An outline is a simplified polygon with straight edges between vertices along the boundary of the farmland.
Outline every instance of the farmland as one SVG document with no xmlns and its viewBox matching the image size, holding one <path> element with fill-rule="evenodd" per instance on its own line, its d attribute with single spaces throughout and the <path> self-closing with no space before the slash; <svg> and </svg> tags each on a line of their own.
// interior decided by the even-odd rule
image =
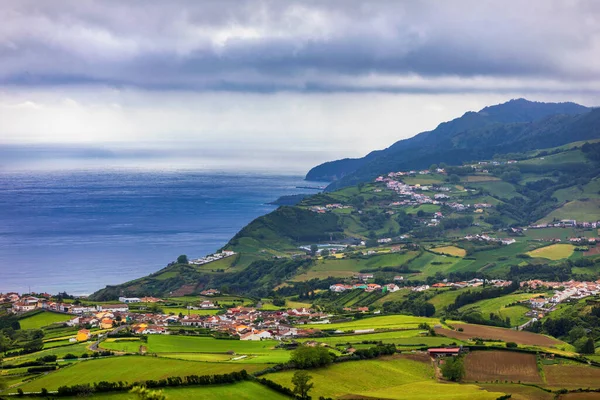
<svg viewBox="0 0 600 400">
<path fill-rule="evenodd" d="M 429 249 L 433 252 L 441 254 L 449 255 L 457 257 L 462 257 L 466 256 L 466 250 L 463 249 L 455 246 L 443 246 L 445 247 L 440 247 Z"/>
<path fill-rule="evenodd" d="M 20 322 L 21 329 L 40 329 L 43 327 L 56 323 L 64 322 L 69 320 L 73 317 L 69 315 L 44 311 L 31 316 L 28 316 L 18 321 Z"/>
<path fill-rule="evenodd" d="M 548 347 L 564 345 L 564 343 L 556 339 L 542 335 L 524 331 L 517 331 L 509 329 L 489 326 L 471 324 L 455 323 L 452 325 L 457 329 L 462 327 L 463 331 L 452 330 L 444 328 L 435 328 L 436 333 L 461 340 L 468 340 L 472 338 L 477 338 L 501 340 L 508 342 L 514 342 L 519 344 L 536 346 L 535 345 Z"/>
<path fill-rule="evenodd" d="M 540 223 L 553 221 L 555 219 L 559 220 L 564 219 L 573 219 L 581 221 L 586 221 L 591 218 L 596 219 L 600 208 L 600 199 L 590 199 L 588 200 L 575 200 L 567 202 L 561 207 L 553 211 L 543 218 L 538 221 Z"/>
<path fill-rule="evenodd" d="M 460 312 L 475 311 L 480 312 L 485 319 L 492 313 L 498 315 L 504 319 L 509 318 L 513 327 L 524 323 L 529 319 L 524 314 L 529 310 L 527 307 L 520 305 L 515 305 L 508 307 L 508 305 L 535 297 L 537 297 L 541 294 L 527 293 L 518 293 L 480 301 L 460 308 Z"/>
<path fill-rule="evenodd" d="M 600 388 L 600 368 L 593 367 L 582 365 L 545 365 L 543 369 L 548 386 L 558 388 L 577 388 L 581 387 Z"/>
<path fill-rule="evenodd" d="M 535 354 L 531 354 L 502 351 L 476 351 L 469 354 L 465 357 L 466 380 L 470 381 L 485 382 L 492 382 L 499 379 L 517 382 L 532 383 L 542 384 L 542 380 L 538 371 Z"/>
<path fill-rule="evenodd" d="M 125 380 L 131 382 L 150 379 L 159 379 L 171 376 L 221 374 L 244 369 L 250 372 L 266 368 L 261 364 L 247 364 L 213 363 L 176 360 L 172 359 L 161 359 L 158 363 L 156 358 L 139 356 L 128 356 L 124 357 L 113 357 L 95 360 L 83 361 L 44 376 L 20 387 L 25 391 L 38 391 L 45 387 L 49 390 L 54 390 L 62 385 L 69 385 L 107 381 L 113 382 Z"/>
<path fill-rule="evenodd" d="M 473 385 L 454 385 L 437 383 L 434 379 L 434 371 L 427 357 L 416 359 L 410 356 L 393 356 L 374 360 L 342 363 L 310 371 L 315 387 L 311 394 L 314 398 L 320 396 L 330 397 L 359 398 L 365 397 L 370 398 L 431 398 L 432 393 L 436 393 L 436 398 L 493 399 L 499 397 L 503 393 L 489 393 Z M 267 374 L 267 378 L 289 387 L 293 370 L 279 373 Z M 358 376 L 368 377 L 368 379 L 351 379 Z M 438 397 L 443 392 L 447 397 Z"/>
<path fill-rule="evenodd" d="M 195 387 L 167 388 L 163 389 L 164 394 L 167 396 L 168 400 L 207 399 L 245 400 L 266 399 L 281 400 L 290 398 L 255 382 L 240 382 L 235 384 L 225 385 L 216 385 Z M 130 400 L 132 395 L 125 393 L 118 393 L 114 394 L 98 394 L 93 396 L 92 399 L 111 400 Z"/>
<path fill-rule="evenodd" d="M 381 316 L 356 320 L 350 322 L 340 323 L 313 325 L 305 325 L 309 328 L 326 329 L 337 329 L 345 331 L 349 331 L 367 329 L 416 329 L 420 323 L 436 324 L 440 323 L 439 319 L 433 318 L 419 317 L 404 315 L 390 315 L 388 316 Z"/>
<path fill-rule="evenodd" d="M 570 244 L 553 244 L 553 245 L 542 247 L 525 253 L 533 257 L 545 258 L 552 260 L 557 260 L 564 259 L 569 257 L 573 254 L 575 247 Z"/>
</svg>

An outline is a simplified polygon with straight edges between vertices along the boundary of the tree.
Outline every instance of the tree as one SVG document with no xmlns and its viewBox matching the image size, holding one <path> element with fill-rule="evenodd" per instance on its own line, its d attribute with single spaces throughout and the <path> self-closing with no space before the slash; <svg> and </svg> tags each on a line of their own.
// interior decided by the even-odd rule
<svg viewBox="0 0 600 400">
<path fill-rule="evenodd" d="M 304 400 L 309 398 L 308 392 L 313 388 L 314 384 L 308 382 L 313 378 L 305 371 L 298 371 L 293 374 L 292 381 L 294 385 L 293 393 L 300 399 Z"/>
<path fill-rule="evenodd" d="M 137 395 L 137 398 L 141 400 L 166 400 L 166 397 L 162 391 L 150 390 L 147 388 L 139 386 L 136 386 L 131 389 L 130 393 Z"/>
<path fill-rule="evenodd" d="M 465 370 L 464 363 L 462 357 L 449 357 L 445 359 L 443 364 L 441 368 L 442 374 L 446 379 L 456 382 L 460 381 L 464 378 L 465 374 Z"/>
<path fill-rule="evenodd" d="M 578 352 L 582 354 L 594 354 L 595 352 L 595 345 L 594 340 L 590 337 L 583 337 L 581 338 L 575 342 L 575 346 Z"/>
<path fill-rule="evenodd" d="M 310 252 L 313 257 L 317 254 L 318 250 L 318 246 L 316 244 L 312 244 L 310 247 Z"/>
<path fill-rule="evenodd" d="M 322 347 L 299 346 L 297 349 L 292 352 L 291 358 L 291 362 L 295 364 L 296 367 L 301 369 L 318 367 L 327 365 L 332 362 L 331 356 L 326 348 Z"/>
<path fill-rule="evenodd" d="M 177 259 L 177 263 L 182 264 L 188 264 L 189 262 L 187 255 L 180 255 Z"/>
<path fill-rule="evenodd" d="M 433 172 L 437 170 L 438 166 L 439 165 L 433 164 L 431 164 L 429 168 L 429 171 Z"/>
<path fill-rule="evenodd" d="M 324 257 L 328 257 L 330 253 L 329 250 L 325 249 L 324 248 L 321 252 L 321 255 Z"/>
<path fill-rule="evenodd" d="M 448 177 L 448 181 L 455 184 L 460 182 L 460 177 L 458 175 L 454 174 L 453 174 Z"/>
</svg>

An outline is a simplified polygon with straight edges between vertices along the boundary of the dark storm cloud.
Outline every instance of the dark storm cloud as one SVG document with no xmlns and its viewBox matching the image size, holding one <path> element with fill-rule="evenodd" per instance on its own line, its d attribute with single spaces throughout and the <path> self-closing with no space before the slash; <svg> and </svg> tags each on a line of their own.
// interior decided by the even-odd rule
<svg viewBox="0 0 600 400">
<path fill-rule="evenodd" d="M 428 79 L 455 77 L 461 79 L 518 80 L 524 84 L 530 79 L 560 82 L 600 81 L 600 3 L 593 1 L 443 1 L 258 1 L 81 1 L 44 2 L 24 1 L 0 3 L 0 83 L 33 86 L 87 83 L 160 89 L 225 90 L 266 92 L 279 90 L 324 91 L 364 90 L 387 91 L 433 91 L 431 87 L 395 82 L 396 78 L 416 77 Z M 470 88 L 439 87 L 440 91 L 489 89 L 489 83 L 473 82 Z M 538 84 L 537 90 L 544 90 L 544 84 Z"/>
</svg>

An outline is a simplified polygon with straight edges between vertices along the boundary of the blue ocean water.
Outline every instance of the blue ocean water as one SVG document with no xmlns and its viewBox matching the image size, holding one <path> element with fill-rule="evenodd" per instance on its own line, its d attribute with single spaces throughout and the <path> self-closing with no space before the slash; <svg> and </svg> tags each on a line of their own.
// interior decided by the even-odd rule
<svg viewBox="0 0 600 400">
<path fill-rule="evenodd" d="M 152 172 L 144 171 L 72 171 L 68 172 L 0 172 L 0 291 L 46 291 L 52 293 L 63 291 L 74 294 L 88 294 L 109 284 L 115 284 L 146 275 L 160 269 L 181 254 L 197 257 L 216 251 L 250 221 L 275 209 L 267 203 L 282 195 L 316 192 L 295 187 L 320 184 L 303 181 L 302 177 L 247 174 L 221 174 L 186 171 Z"/>
</svg>

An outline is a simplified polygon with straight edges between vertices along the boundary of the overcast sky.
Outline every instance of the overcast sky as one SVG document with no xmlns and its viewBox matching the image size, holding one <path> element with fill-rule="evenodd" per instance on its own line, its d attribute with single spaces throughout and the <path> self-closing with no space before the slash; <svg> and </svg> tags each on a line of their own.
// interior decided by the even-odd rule
<svg viewBox="0 0 600 400">
<path fill-rule="evenodd" d="M 196 166 L 220 168 L 227 156 L 235 153 L 260 166 L 303 171 L 317 163 L 335 158 L 363 155 L 473 110 L 519 97 L 540 101 L 574 101 L 591 107 L 600 104 L 600 2 L 592 0 L 468 1 L 211 1 L 55 1 L 23 0 L 0 2 L 0 139 L 2 159 L 19 159 L 23 144 L 43 151 L 67 147 L 76 149 L 103 148 L 107 153 L 80 152 L 80 156 L 116 163 L 124 156 L 132 160 L 176 155 L 196 162 Z"/>
</svg>

